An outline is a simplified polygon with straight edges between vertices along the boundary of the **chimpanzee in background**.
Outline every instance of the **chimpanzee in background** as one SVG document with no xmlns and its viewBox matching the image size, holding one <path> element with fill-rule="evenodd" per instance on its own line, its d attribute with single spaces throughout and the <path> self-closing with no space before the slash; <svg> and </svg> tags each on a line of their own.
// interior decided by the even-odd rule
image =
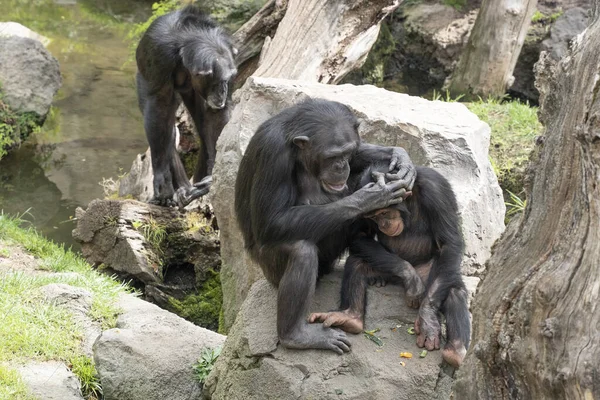
<svg viewBox="0 0 600 400">
<path fill-rule="evenodd" d="M 318 275 L 330 272 L 336 260 L 349 245 L 351 222 L 365 213 L 401 202 L 405 188 L 411 188 L 415 178 L 415 169 L 404 149 L 383 147 L 361 143 L 357 130 L 358 122 L 353 113 L 343 104 L 324 100 L 308 100 L 285 110 L 263 123 L 250 141 L 239 167 L 235 190 L 235 207 L 237 219 L 243 234 L 245 245 L 251 256 L 261 267 L 267 280 L 278 287 L 277 329 L 280 341 L 285 347 L 303 349 L 328 349 L 341 354 L 349 349 L 349 343 L 344 332 L 317 324 L 309 324 L 307 318 Z M 393 171 L 398 166 L 398 173 L 386 175 L 394 180 L 387 184 L 382 179 L 377 183 L 369 184 L 352 194 L 347 184 L 349 177 L 364 170 L 371 159 L 387 164 L 386 171 Z"/>
<path fill-rule="evenodd" d="M 141 39 L 136 51 L 138 100 L 144 119 L 144 126 L 150 147 L 154 177 L 154 197 L 150 202 L 162 205 L 174 205 L 174 194 L 180 207 L 208 192 L 216 153 L 216 142 L 230 115 L 230 83 L 237 73 L 234 58 L 236 52 L 227 33 L 207 16 L 194 6 L 188 6 L 158 18 L 152 23 Z M 175 136 L 175 114 L 181 99 L 192 116 L 202 142 L 201 152 L 194 176 L 194 185 L 190 184 L 181 161 L 176 151 Z"/>
<path fill-rule="evenodd" d="M 467 292 L 460 271 L 463 249 L 463 242 L 456 199 L 449 182 L 432 168 L 417 167 L 417 177 L 413 188 L 404 202 L 369 213 L 359 235 L 350 245 L 350 255 L 346 262 L 342 287 L 340 311 L 327 313 L 314 313 L 309 317 L 309 322 L 322 322 L 326 326 L 337 326 L 352 334 L 363 331 L 367 284 L 380 280 L 401 282 L 405 288 L 408 306 L 420 309 L 415 324 L 418 346 L 430 350 L 439 349 L 441 336 L 440 312 L 446 316 L 447 342 L 443 350 L 443 358 L 454 367 L 459 367 L 469 346 L 471 325 L 467 302 Z M 370 183 L 373 171 L 380 171 L 385 167 L 380 163 L 366 169 L 358 183 L 358 188 Z"/>
</svg>

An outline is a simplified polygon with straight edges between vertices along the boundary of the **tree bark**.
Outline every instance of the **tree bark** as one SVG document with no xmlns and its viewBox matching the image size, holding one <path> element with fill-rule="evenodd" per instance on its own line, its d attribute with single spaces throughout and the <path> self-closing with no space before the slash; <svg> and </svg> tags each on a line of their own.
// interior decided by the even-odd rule
<svg viewBox="0 0 600 400">
<path fill-rule="evenodd" d="M 484 0 L 465 49 L 450 79 L 448 87 L 453 96 L 464 95 L 467 99 L 479 96 L 485 98 L 489 97 L 502 98 L 515 79 L 512 75 L 534 12 L 536 8 L 537 0 Z"/>
<path fill-rule="evenodd" d="M 600 0 L 595 0 L 594 18 L 584 35 L 576 38 L 570 53 L 556 65 L 543 55 L 537 65 L 537 82 L 541 95 L 540 117 L 546 128 L 546 135 L 533 169 L 533 176 L 528 188 L 528 204 L 522 219 L 511 223 L 505 234 L 495 246 L 494 253 L 488 264 L 488 272 L 473 303 L 473 343 L 458 377 L 455 389 L 456 399 L 600 399 L 600 393 L 600 163 L 600 19 L 598 13 Z"/>
<path fill-rule="evenodd" d="M 278 27 L 276 34 L 262 54 L 258 69 L 253 75 L 257 76 L 314 81 L 333 84 L 338 82 L 344 75 L 363 64 L 370 49 L 377 38 L 381 20 L 399 6 L 400 0 L 289 0 L 286 13 Z"/>
<path fill-rule="evenodd" d="M 270 0 L 248 21 L 234 33 L 233 38 L 238 50 L 236 61 L 238 65 L 238 74 L 236 80 L 236 86 L 241 86 L 247 77 L 253 74 L 257 67 L 257 62 L 264 43 L 265 37 L 273 36 L 287 9 L 288 0 Z"/>
</svg>

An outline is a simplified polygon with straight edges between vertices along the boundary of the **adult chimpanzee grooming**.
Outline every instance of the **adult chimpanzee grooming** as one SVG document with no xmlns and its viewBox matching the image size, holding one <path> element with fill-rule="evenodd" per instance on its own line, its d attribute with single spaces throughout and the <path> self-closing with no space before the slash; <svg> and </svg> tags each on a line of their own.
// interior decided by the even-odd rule
<svg viewBox="0 0 600 400">
<path fill-rule="evenodd" d="M 314 313 L 308 320 L 312 322 L 322 322 L 326 326 L 336 326 L 352 333 L 362 332 L 364 314 L 366 306 L 366 285 L 380 279 L 402 283 L 405 288 L 408 306 L 420 309 L 415 324 L 418 346 L 430 350 L 439 349 L 441 333 L 440 312 L 445 315 L 447 327 L 447 342 L 443 350 L 443 358 L 450 364 L 458 368 L 464 357 L 470 341 L 470 320 L 467 303 L 467 292 L 460 273 L 463 243 L 456 200 L 449 182 L 432 168 L 417 167 L 417 176 L 414 187 L 404 202 L 367 214 L 361 233 L 350 245 L 350 255 L 345 266 L 341 297 L 340 311 L 327 313 Z M 382 165 L 375 165 L 365 170 L 357 187 L 370 184 L 372 171 L 382 170 Z"/>
<path fill-rule="evenodd" d="M 175 200 L 182 206 L 208 192 L 216 153 L 216 142 L 230 115 L 230 100 L 229 85 L 237 72 L 233 56 L 238 52 L 232 46 L 230 38 L 223 29 L 195 7 L 189 6 L 157 18 L 150 26 L 141 39 L 136 51 L 138 100 L 144 119 L 144 126 L 150 147 L 154 177 L 154 196 L 151 203 L 174 206 Z M 175 134 L 175 114 L 181 99 L 192 116 L 202 142 L 201 153 L 194 175 L 194 185 L 190 184 L 181 161 L 176 151 Z"/>
<path fill-rule="evenodd" d="M 406 152 L 400 148 L 389 148 L 361 143 L 357 131 L 358 121 L 348 108 L 340 103 L 323 100 L 308 100 L 285 110 L 263 123 L 251 139 L 240 165 L 236 183 L 235 208 L 246 246 L 251 256 L 261 267 L 266 278 L 278 288 L 277 330 L 282 345 L 289 348 L 305 348 L 326 349 L 341 353 L 349 350 L 349 343 L 344 332 L 307 321 L 308 310 L 315 288 L 317 276 L 332 271 L 333 264 L 350 242 L 349 228 L 353 220 L 365 213 L 400 202 L 406 188 L 411 188 L 414 181 L 415 170 Z M 393 176 L 396 180 L 386 185 L 382 176 L 378 183 L 370 184 L 351 194 L 346 181 L 354 173 L 360 173 L 367 165 L 367 160 L 379 160 L 390 167 L 385 171 L 393 171 L 397 165 L 400 170 Z"/>
</svg>

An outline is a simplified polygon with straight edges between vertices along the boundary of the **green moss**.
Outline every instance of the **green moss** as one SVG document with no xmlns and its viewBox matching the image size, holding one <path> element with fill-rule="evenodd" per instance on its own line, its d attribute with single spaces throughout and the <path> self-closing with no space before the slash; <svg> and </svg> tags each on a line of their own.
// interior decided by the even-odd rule
<svg viewBox="0 0 600 400">
<path fill-rule="evenodd" d="M 467 1 L 465 0 L 443 0 L 443 4 L 454 8 L 458 11 L 460 11 L 464 8 L 467 3 Z"/>
<path fill-rule="evenodd" d="M 203 284 L 198 294 L 187 295 L 183 300 L 178 300 L 174 298 L 170 298 L 169 302 L 175 313 L 197 325 L 201 326 L 214 331 L 218 330 L 220 323 L 220 319 L 223 299 L 219 273 L 210 269 L 207 273 L 208 277 Z"/>
<path fill-rule="evenodd" d="M 18 146 L 29 137 L 30 133 L 35 133 L 40 131 L 40 118 L 33 112 L 18 113 L 14 111 L 4 102 L 2 93 L 0 91 L 0 159 L 6 154 L 10 148 Z"/>
<path fill-rule="evenodd" d="M 387 23 L 382 23 L 377 41 L 369 53 L 367 59 L 361 69 L 349 75 L 343 82 L 353 82 L 357 81 L 365 84 L 382 85 L 384 78 L 385 66 L 392 55 L 395 51 L 396 47 L 396 43 Z"/>
</svg>

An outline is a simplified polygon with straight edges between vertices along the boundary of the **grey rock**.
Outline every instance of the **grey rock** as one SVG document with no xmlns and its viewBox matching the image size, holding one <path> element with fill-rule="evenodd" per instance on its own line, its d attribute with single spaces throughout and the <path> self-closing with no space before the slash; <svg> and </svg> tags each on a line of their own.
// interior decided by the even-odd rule
<svg viewBox="0 0 600 400">
<path fill-rule="evenodd" d="M 28 38 L 36 40 L 46 46 L 50 43 L 50 39 L 33 31 L 19 23 L 15 22 L 0 22 L 0 37 L 6 37 L 15 36 Z"/>
<path fill-rule="evenodd" d="M 404 400 L 449 399 L 452 380 L 441 368 L 441 351 L 430 351 L 425 358 L 418 357 L 422 350 L 416 346 L 416 337 L 406 332 L 416 317 L 416 310 L 406 307 L 401 286 L 391 285 L 381 288 L 369 288 L 369 302 L 365 329 L 380 329 L 376 334 L 384 343 L 381 348 L 362 334 L 349 336 L 352 346 L 352 351 L 341 356 L 329 351 L 317 350 L 288 350 L 278 345 L 276 329 L 276 289 L 263 279 L 253 285 L 224 346 L 223 350 L 205 385 L 204 396 L 212 400 L 289 399 L 343 399 Z M 325 311 L 336 307 L 342 272 L 338 270 L 319 281 L 311 311 Z M 400 352 L 411 352 L 413 359 L 400 359 Z"/>
<path fill-rule="evenodd" d="M 133 162 L 129 173 L 120 179 L 118 192 L 119 196 L 124 198 L 130 196 L 135 199 L 143 202 L 147 202 L 153 198 L 153 172 L 151 162 L 150 148 L 143 154 L 138 154 Z"/>
<path fill-rule="evenodd" d="M 0 37 L 0 80 L 5 101 L 17 112 L 33 112 L 42 117 L 46 115 L 54 97 L 62 82 L 58 62 L 45 48 L 39 41 L 23 37 L 14 36 L 10 37 Z"/>
<path fill-rule="evenodd" d="M 30 390 L 37 398 L 44 400 L 83 400 L 78 379 L 63 363 L 55 361 L 30 363 L 19 368 L 19 373 Z"/>
<path fill-rule="evenodd" d="M 46 300 L 55 305 L 67 308 L 73 315 L 74 320 L 83 330 L 82 349 L 85 355 L 92 357 L 92 347 L 101 332 L 101 328 L 100 324 L 92 320 L 89 315 L 92 304 L 92 294 L 87 290 L 65 284 L 49 284 L 40 289 Z"/>
<path fill-rule="evenodd" d="M 490 128 L 461 104 L 427 100 L 368 86 L 339 85 L 335 86 L 304 82 L 252 77 L 236 94 L 237 105 L 218 142 L 211 197 L 220 228 L 222 265 L 221 276 L 224 298 L 223 306 L 225 328 L 230 327 L 251 285 L 263 276 L 260 268 L 252 262 L 246 253 L 234 213 L 234 189 L 239 163 L 249 141 L 260 124 L 283 109 L 309 97 L 319 97 L 346 103 L 363 121 L 359 133 L 366 142 L 390 146 L 400 146 L 406 148 L 415 164 L 433 167 L 449 179 L 456 194 L 462 219 L 462 228 L 466 243 L 462 270 L 464 275 L 476 275 L 483 271 L 485 262 L 489 258 L 491 246 L 504 230 L 504 219 L 505 208 L 501 191 L 488 159 Z"/>
<path fill-rule="evenodd" d="M 199 398 L 201 387 L 194 377 L 192 367 L 198 360 L 203 348 L 214 348 L 223 344 L 225 337 L 216 333 L 196 326 L 157 306 L 136 298 L 130 294 L 121 298 L 119 304 L 123 311 L 117 321 L 117 327 L 103 332 L 94 345 L 94 358 L 103 389 L 105 400 L 184 400 Z"/>
<path fill-rule="evenodd" d="M 565 11 L 556 21 L 552 26 L 550 30 L 550 37 L 546 39 L 542 42 L 542 50 L 548 51 L 554 60 L 560 60 L 563 56 L 567 54 L 570 42 L 574 37 L 582 32 L 588 26 L 590 11 L 580 7 L 576 7 Z"/>
</svg>

